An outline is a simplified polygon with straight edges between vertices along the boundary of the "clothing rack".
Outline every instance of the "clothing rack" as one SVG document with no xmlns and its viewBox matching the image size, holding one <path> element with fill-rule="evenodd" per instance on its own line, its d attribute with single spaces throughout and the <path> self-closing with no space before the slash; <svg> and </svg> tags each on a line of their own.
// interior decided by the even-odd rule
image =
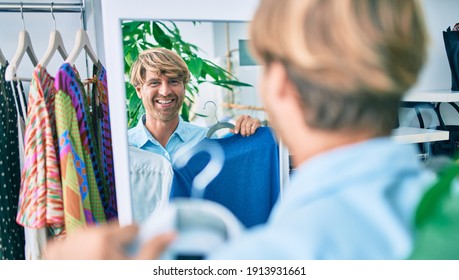
<svg viewBox="0 0 459 280">
<path fill-rule="evenodd" d="M 85 1 L 83 0 L 78 2 L 39 2 L 35 3 L 31 2 L 4 2 L 0 3 L 0 12 L 13 13 L 44 13 L 51 12 L 51 6 L 54 13 L 84 13 L 85 9 Z"/>
<path fill-rule="evenodd" d="M 71 13 L 80 14 L 80 21 L 81 29 L 87 30 L 85 13 L 86 9 L 86 0 L 81 0 L 73 2 L 52 2 L 54 1 L 46 2 L 0 2 L 0 13 L 20 13 L 22 18 L 22 26 L 25 31 L 24 13 L 51 13 L 54 20 L 54 24 L 56 29 L 56 23 L 54 15 L 56 13 Z M 86 59 L 86 67 L 88 72 L 88 63 Z"/>
<path fill-rule="evenodd" d="M 24 28 L 24 18 L 23 13 L 52 13 L 54 19 L 54 13 L 80 13 L 81 23 L 82 29 L 86 30 L 86 26 L 85 11 L 86 5 L 85 0 L 81 0 L 78 2 L 39 2 L 35 3 L 31 2 L 6 2 L 0 3 L 0 12 L 11 13 L 21 13 Z"/>
</svg>

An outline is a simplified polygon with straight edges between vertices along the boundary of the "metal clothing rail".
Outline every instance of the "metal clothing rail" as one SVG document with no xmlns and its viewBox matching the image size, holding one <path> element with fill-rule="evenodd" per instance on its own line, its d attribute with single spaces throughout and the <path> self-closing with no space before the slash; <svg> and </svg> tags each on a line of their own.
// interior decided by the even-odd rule
<svg viewBox="0 0 459 280">
<path fill-rule="evenodd" d="M 34 3 L 32 2 L 0 2 L 0 12 L 13 13 L 42 13 L 51 12 L 51 6 L 53 13 L 84 13 L 85 7 L 85 0 L 77 2 L 41 2 Z"/>
</svg>

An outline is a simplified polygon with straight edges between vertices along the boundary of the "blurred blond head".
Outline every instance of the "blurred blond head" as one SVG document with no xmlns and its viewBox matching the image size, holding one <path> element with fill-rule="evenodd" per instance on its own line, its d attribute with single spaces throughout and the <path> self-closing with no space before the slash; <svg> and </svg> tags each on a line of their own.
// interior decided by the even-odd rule
<svg viewBox="0 0 459 280">
<path fill-rule="evenodd" d="M 139 54 L 137 61 L 134 62 L 131 68 L 131 82 L 134 87 L 141 86 L 145 81 L 146 71 L 151 71 L 159 76 L 164 75 L 170 78 L 179 78 L 185 86 L 189 82 L 190 74 L 188 67 L 182 58 L 174 52 L 170 50 L 162 48 L 153 48 L 144 51 Z"/>
<path fill-rule="evenodd" d="M 281 62 L 286 68 L 289 78 L 294 84 L 300 94 L 301 105 L 305 108 L 304 113 L 305 121 L 308 126 L 328 130 L 370 129 L 374 135 L 388 135 L 396 125 L 400 98 L 416 81 L 419 73 L 426 59 L 427 46 L 427 35 L 420 6 L 418 0 L 262 0 L 251 25 L 251 49 L 256 58 L 267 67 L 274 61 Z"/>
</svg>

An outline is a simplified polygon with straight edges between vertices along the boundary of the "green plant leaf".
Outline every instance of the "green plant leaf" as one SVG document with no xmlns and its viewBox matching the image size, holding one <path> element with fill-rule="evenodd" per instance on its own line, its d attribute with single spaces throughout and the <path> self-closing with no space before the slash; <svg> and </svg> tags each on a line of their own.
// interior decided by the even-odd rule
<svg viewBox="0 0 459 280">
<path fill-rule="evenodd" d="M 417 229 L 416 238 L 414 244 L 414 249 L 409 259 L 420 259 L 424 260 L 428 259 L 449 260 L 459 260 L 459 244 L 458 240 L 459 226 L 459 196 L 452 193 L 450 193 L 445 197 L 443 198 L 435 208 L 431 210 L 432 214 L 429 219 L 425 221 L 422 227 Z"/>
<path fill-rule="evenodd" d="M 139 51 L 137 47 L 136 47 L 134 48 L 133 48 L 129 55 L 130 55 L 131 62 L 132 61 L 133 61 L 137 60 L 139 53 Z"/>
<path fill-rule="evenodd" d="M 174 29 L 170 29 L 166 24 L 160 21 L 156 21 L 155 23 L 162 26 L 164 29 L 168 31 L 168 33 L 173 35 L 175 34 L 179 37 L 177 38 L 181 38 L 179 30 L 174 22 L 170 21 L 168 22 L 172 24 Z"/>
<path fill-rule="evenodd" d="M 250 84 L 245 83 L 235 80 L 220 80 L 218 81 L 212 81 L 213 84 L 221 86 L 222 85 L 226 85 L 242 87 L 254 87 Z"/>
<path fill-rule="evenodd" d="M 185 97 L 190 103 L 194 103 L 194 101 L 193 96 L 187 95 Z"/>
<path fill-rule="evenodd" d="M 130 84 L 131 83 L 127 81 L 125 82 L 126 96 L 127 100 L 127 104 L 131 103 L 131 100 L 134 99 L 139 99 L 136 93 L 136 91 L 134 87 Z"/>
<path fill-rule="evenodd" d="M 197 116 L 206 118 L 210 116 L 198 113 L 193 113 Z"/>
<path fill-rule="evenodd" d="M 144 107 L 139 104 L 139 105 L 128 110 L 128 128 L 130 128 L 134 127 L 137 123 L 141 116 L 141 115 L 145 113 Z"/>
<path fill-rule="evenodd" d="M 188 67 L 190 71 L 194 77 L 199 77 L 203 67 L 203 61 L 201 58 L 197 57 L 191 57 L 187 62 Z"/>
<path fill-rule="evenodd" d="M 134 21 L 132 22 L 131 23 L 130 28 L 130 32 L 131 34 L 140 33 L 140 31 L 139 26 L 140 28 L 142 24 L 143 26 L 143 22 L 138 22 Z"/>
<path fill-rule="evenodd" d="M 188 122 L 189 120 L 189 106 L 184 102 L 182 107 L 181 110 L 181 116 L 183 120 Z"/>
<path fill-rule="evenodd" d="M 145 44 L 145 49 L 149 48 L 153 48 L 158 46 L 150 42 L 145 42 L 144 46 Z"/>
<path fill-rule="evenodd" d="M 203 73 L 201 73 L 201 77 L 205 79 L 207 75 L 211 76 L 214 80 L 218 80 L 219 78 L 219 74 L 218 69 L 210 65 L 205 61 L 204 61 L 202 69 L 203 71 Z"/>
<path fill-rule="evenodd" d="M 223 68 L 211 61 L 206 59 L 205 62 L 205 63 L 209 64 L 209 66 L 219 70 L 218 71 L 219 77 L 222 79 L 229 79 L 233 78 L 234 80 L 235 76 L 231 73 L 227 71 L 227 70 Z"/>
<path fill-rule="evenodd" d="M 433 212 L 432 209 L 435 209 L 436 205 L 439 205 L 440 201 L 449 194 L 451 189 L 452 183 L 459 173 L 459 164 L 451 164 L 441 171 L 438 178 L 436 183 L 426 193 L 426 194 L 421 201 L 418 207 L 416 215 L 416 226 L 421 227 L 425 221 L 428 221 Z"/>
<path fill-rule="evenodd" d="M 222 84 L 218 84 L 214 81 L 203 81 L 206 82 L 211 83 L 215 85 L 217 85 L 224 88 L 229 90 L 232 91 L 234 90 L 231 86 Z"/>
<path fill-rule="evenodd" d="M 132 92 L 132 94 L 130 96 L 129 103 L 129 107 L 131 107 L 135 108 L 140 104 L 142 103 L 140 98 L 138 98 L 138 96 L 134 93 L 136 92 Z"/>
<path fill-rule="evenodd" d="M 200 50 L 197 46 L 188 42 L 183 41 L 181 36 L 180 31 L 177 26 L 173 21 L 169 21 L 169 22 L 173 27 L 172 29 L 168 27 L 165 23 L 159 21 L 155 22 L 159 25 L 161 25 L 164 29 L 168 31 L 169 35 L 171 35 L 171 41 L 172 41 L 177 44 L 173 47 L 179 54 L 183 52 L 190 54 L 190 53 L 194 53 Z"/>
<path fill-rule="evenodd" d="M 128 127 L 131 128 L 131 127 L 136 125 L 137 122 L 141 115 L 145 112 L 141 101 L 135 94 L 135 97 L 133 97 L 129 100 L 128 109 Z"/>
<path fill-rule="evenodd" d="M 153 22 L 153 35 L 158 44 L 167 49 L 172 49 L 172 44 L 170 39 L 159 26 L 156 22 Z"/>
</svg>

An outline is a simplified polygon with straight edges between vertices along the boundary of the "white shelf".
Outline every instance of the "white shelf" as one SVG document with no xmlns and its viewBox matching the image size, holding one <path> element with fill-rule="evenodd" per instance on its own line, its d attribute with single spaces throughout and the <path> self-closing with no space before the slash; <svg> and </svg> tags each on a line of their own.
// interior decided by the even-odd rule
<svg viewBox="0 0 459 280">
<path fill-rule="evenodd" d="M 392 137 L 396 142 L 404 144 L 409 143 L 420 143 L 447 140 L 449 139 L 449 132 L 440 130 L 426 129 L 411 127 L 400 127 L 392 131 Z"/>
<path fill-rule="evenodd" d="M 453 92 L 450 90 L 435 90 L 437 91 L 409 92 L 407 93 L 402 100 L 402 101 L 409 102 L 459 102 L 459 92 Z"/>
</svg>

